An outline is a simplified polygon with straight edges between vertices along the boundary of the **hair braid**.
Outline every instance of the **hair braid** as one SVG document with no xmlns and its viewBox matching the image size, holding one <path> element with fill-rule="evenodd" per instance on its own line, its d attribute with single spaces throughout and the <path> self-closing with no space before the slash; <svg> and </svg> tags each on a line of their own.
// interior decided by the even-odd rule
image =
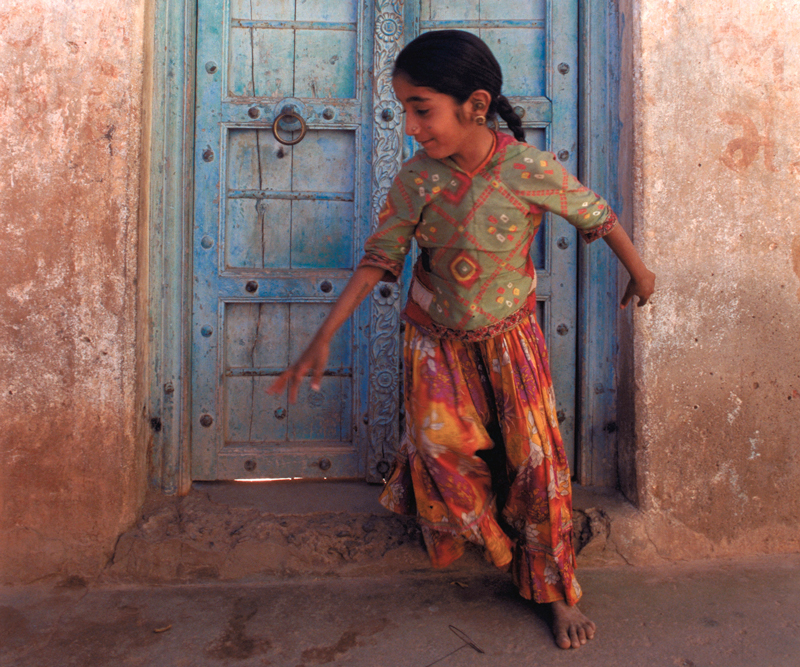
<svg viewBox="0 0 800 667">
<path fill-rule="evenodd" d="M 515 112 L 507 98 L 501 94 L 496 97 L 497 112 L 506 123 L 516 139 L 519 141 L 524 142 L 526 138 L 519 115 Z"/>
</svg>

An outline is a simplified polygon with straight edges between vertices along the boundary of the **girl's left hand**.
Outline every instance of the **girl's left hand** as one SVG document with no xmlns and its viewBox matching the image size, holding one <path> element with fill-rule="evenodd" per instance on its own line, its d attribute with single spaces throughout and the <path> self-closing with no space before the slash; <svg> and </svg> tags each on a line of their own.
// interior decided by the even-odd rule
<svg viewBox="0 0 800 667">
<path fill-rule="evenodd" d="M 639 300 L 636 306 L 640 307 L 646 304 L 654 291 L 656 274 L 645 268 L 641 275 L 631 277 L 628 284 L 620 304 L 621 309 L 625 309 L 634 296 L 638 296 Z"/>
</svg>

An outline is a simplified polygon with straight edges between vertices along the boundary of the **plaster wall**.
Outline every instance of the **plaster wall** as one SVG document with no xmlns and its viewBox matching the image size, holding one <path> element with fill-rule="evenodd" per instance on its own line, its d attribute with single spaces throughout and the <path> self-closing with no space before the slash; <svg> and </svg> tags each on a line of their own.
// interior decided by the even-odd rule
<svg viewBox="0 0 800 667">
<path fill-rule="evenodd" d="M 53 574 L 92 575 L 106 561 L 120 532 L 134 520 L 145 489 L 144 454 L 136 443 L 136 283 L 144 0 L 5 0 L 0 7 L 0 210 L 3 257 L 0 266 L 0 581 L 22 582 Z"/>
<path fill-rule="evenodd" d="M 635 441 L 625 481 L 626 490 L 649 518 L 649 538 L 659 555 L 674 557 L 800 549 L 800 225 L 797 204 L 800 187 L 800 4 L 797 0 L 754 2 L 747 0 L 634 0 L 628 7 L 627 26 L 633 76 L 633 232 L 646 261 L 659 276 L 653 302 L 634 314 Z"/>
</svg>

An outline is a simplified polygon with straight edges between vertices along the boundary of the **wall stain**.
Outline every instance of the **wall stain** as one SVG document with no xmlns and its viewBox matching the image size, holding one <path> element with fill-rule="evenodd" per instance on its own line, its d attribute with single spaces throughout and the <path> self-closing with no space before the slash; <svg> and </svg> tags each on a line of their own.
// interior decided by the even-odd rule
<svg viewBox="0 0 800 667">
<path fill-rule="evenodd" d="M 719 32 L 714 47 L 725 61 L 738 66 L 748 81 L 757 89 L 763 89 L 767 101 L 760 104 L 764 125 L 764 133 L 760 132 L 752 116 L 735 109 L 719 114 L 719 118 L 728 125 L 741 127 L 743 135 L 728 143 L 720 158 L 723 164 L 733 171 L 742 172 L 754 165 L 763 146 L 766 169 L 772 172 L 781 171 L 775 164 L 775 146 L 772 135 L 773 120 L 779 107 L 778 93 L 792 90 L 794 86 L 785 82 L 785 45 L 780 42 L 776 30 L 759 40 L 743 27 L 729 22 Z"/>
<path fill-rule="evenodd" d="M 742 127 L 743 136 L 729 142 L 720 158 L 724 165 L 734 171 L 740 172 L 745 170 L 755 162 L 762 147 L 765 153 L 765 163 L 768 170 L 774 172 L 778 171 L 774 163 L 774 144 L 771 138 L 771 123 L 767 114 L 765 114 L 766 126 L 766 133 L 762 136 L 759 132 L 755 123 L 748 115 L 734 111 L 730 111 L 719 114 L 720 119 L 728 125 L 738 125 Z"/>
<path fill-rule="evenodd" d="M 114 137 L 113 137 L 116 127 L 113 123 L 107 127 L 107 128 L 103 136 L 108 142 L 109 155 L 113 156 L 113 147 L 112 143 Z"/>
</svg>

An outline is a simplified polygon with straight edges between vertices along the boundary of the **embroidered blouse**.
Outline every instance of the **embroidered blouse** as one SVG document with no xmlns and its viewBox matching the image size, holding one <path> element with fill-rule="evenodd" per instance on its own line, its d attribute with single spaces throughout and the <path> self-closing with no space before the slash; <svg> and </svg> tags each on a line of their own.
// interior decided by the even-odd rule
<svg viewBox="0 0 800 667">
<path fill-rule="evenodd" d="M 576 227 L 588 244 L 609 232 L 618 220 L 606 201 L 581 184 L 561 166 L 553 155 L 497 132 L 493 152 L 473 174 L 465 173 L 452 159 L 440 160 L 429 158 L 423 149 L 401 167 L 379 217 L 379 227 L 365 242 L 365 253 L 358 266 L 373 266 L 385 269 L 384 281 L 397 281 L 414 236 L 421 250 L 403 317 L 434 337 L 480 340 L 510 329 L 535 308 L 536 273 L 529 252 L 545 211 L 559 215 Z"/>
</svg>

